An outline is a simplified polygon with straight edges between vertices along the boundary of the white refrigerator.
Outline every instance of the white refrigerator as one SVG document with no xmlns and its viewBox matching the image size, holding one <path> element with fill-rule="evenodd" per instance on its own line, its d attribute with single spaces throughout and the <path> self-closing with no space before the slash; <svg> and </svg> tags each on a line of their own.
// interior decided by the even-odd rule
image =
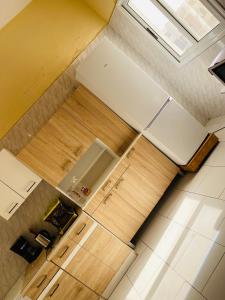
<svg viewBox="0 0 225 300">
<path fill-rule="evenodd" d="M 152 80 L 150 76 L 127 55 L 105 36 L 97 45 L 86 58 L 77 68 L 77 80 L 90 90 L 115 112 L 129 124 L 139 131 L 159 149 L 178 165 L 186 165 L 204 140 L 208 133 L 204 127 L 196 120 L 181 106 L 173 99 L 158 85 Z"/>
</svg>

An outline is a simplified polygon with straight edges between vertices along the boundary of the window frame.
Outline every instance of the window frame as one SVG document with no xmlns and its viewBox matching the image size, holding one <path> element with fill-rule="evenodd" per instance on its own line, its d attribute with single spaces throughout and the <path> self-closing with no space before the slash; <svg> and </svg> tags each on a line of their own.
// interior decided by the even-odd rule
<svg viewBox="0 0 225 300">
<path fill-rule="evenodd" d="M 161 46 L 179 63 L 183 64 L 188 62 L 196 57 L 220 39 L 225 35 L 225 12 L 219 3 L 214 0 L 200 0 L 220 22 L 214 29 L 207 34 L 198 42 L 185 28 L 160 2 L 160 0 L 151 0 L 160 10 L 179 30 L 186 37 L 194 44 L 190 48 L 180 55 L 157 34 L 128 4 L 129 0 L 121 0 L 121 5 L 124 10 L 145 29 L 158 43 Z"/>
</svg>

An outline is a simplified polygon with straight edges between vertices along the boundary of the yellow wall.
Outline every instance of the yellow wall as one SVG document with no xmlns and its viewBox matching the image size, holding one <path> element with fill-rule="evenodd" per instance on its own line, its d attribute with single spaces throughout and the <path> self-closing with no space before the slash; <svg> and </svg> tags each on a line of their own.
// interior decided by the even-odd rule
<svg viewBox="0 0 225 300">
<path fill-rule="evenodd" d="M 0 31 L 0 138 L 4 136 L 6 133 L 26 111 L 43 93 L 50 85 L 66 68 L 83 49 L 90 43 L 106 24 L 104 20 L 82 0 L 33 0 L 27 7 Z M 107 0 L 102 0 L 102 4 Z"/>
<path fill-rule="evenodd" d="M 108 21 L 111 16 L 112 13 L 114 8 L 117 1 L 115 0 L 104 0 L 106 1 L 98 0 L 85 0 L 83 1 L 89 5 L 89 7 L 90 7 L 100 15 L 104 20 Z"/>
</svg>

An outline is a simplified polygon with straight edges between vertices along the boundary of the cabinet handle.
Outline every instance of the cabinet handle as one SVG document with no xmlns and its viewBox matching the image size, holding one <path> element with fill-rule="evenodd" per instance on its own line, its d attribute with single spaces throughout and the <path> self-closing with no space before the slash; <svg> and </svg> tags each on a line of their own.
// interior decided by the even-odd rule
<svg viewBox="0 0 225 300">
<path fill-rule="evenodd" d="M 132 157 L 133 153 L 135 152 L 135 148 L 133 148 L 128 152 L 127 157 L 128 159 Z"/>
<path fill-rule="evenodd" d="M 108 185 L 111 184 L 111 180 L 107 180 L 107 182 L 103 185 L 102 190 L 105 191 Z"/>
<path fill-rule="evenodd" d="M 71 162 L 70 160 L 66 160 L 62 166 L 62 169 L 65 171 L 69 171 L 69 168 L 68 167 L 70 166 Z"/>
<path fill-rule="evenodd" d="M 62 252 L 61 253 L 61 254 L 57 257 L 62 258 L 68 250 L 69 248 L 70 247 L 66 245 Z"/>
<path fill-rule="evenodd" d="M 115 189 L 117 189 L 117 191 L 120 185 L 124 180 L 123 178 L 120 178 L 115 185 Z"/>
<path fill-rule="evenodd" d="M 8 211 L 9 215 L 18 205 L 18 203 L 15 203 L 12 208 Z"/>
<path fill-rule="evenodd" d="M 79 146 L 75 151 L 74 153 L 76 157 L 78 157 L 82 154 L 83 150 L 83 146 Z"/>
<path fill-rule="evenodd" d="M 58 283 L 56 284 L 52 287 L 52 288 L 49 293 L 49 297 L 52 297 L 56 291 L 59 287 L 60 284 Z"/>
<path fill-rule="evenodd" d="M 31 181 L 31 183 L 27 186 L 26 191 L 27 192 L 29 192 L 33 187 L 36 183 L 35 181 Z"/>
<path fill-rule="evenodd" d="M 45 281 L 47 279 L 47 275 L 43 275 L 43 278 L 42 276 L 40 281 L 36 286 L 36 288 L 40 288 L 41 286 Z"/>
<path fill-rule="evenodd" d="M 112 195 L 112 193 L 111 193 L 107 195 L 104 200 L 104 204 L 106 205 L 108 200 L 109 200 Z"/>
<path fill-rule="evenodd" d="M 85 222 L 84 225 L 83 223 L 79 231 L 75 233 L 77 234 L 75 235 L 80 235 L 81 233 L 87 225 Z"/>
</svg>

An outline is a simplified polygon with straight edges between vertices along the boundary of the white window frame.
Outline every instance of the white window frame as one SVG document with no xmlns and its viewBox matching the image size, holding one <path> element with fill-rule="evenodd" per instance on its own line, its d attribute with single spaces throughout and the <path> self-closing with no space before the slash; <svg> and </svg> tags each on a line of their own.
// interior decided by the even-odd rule
<svg viewBox="0 0 225 300">
<path fill-rule="evenodd" d="M 128 0 L 121 0 L 121 5 L 137 22 L 149 32 L 154 39 L 158 41 L 160 45 L 164 47 L 176 60 L 178 62 L 183 64 L 193 59 L 199 55 L 208 48 L 224 36 L 225 36 L 225 12 L 219 3 L 214 0 L 200 0 L 221 23 L 217 26 L 198 42 L 172 15 L 168 10 L 166 10 L 160 2 L 160 0 L 151 0 L 168 18 L 183 34 L 186 37 L 194 44 L 182 55 L 177 54 L 153 29 L 128 5 Z"/>
</svg>

